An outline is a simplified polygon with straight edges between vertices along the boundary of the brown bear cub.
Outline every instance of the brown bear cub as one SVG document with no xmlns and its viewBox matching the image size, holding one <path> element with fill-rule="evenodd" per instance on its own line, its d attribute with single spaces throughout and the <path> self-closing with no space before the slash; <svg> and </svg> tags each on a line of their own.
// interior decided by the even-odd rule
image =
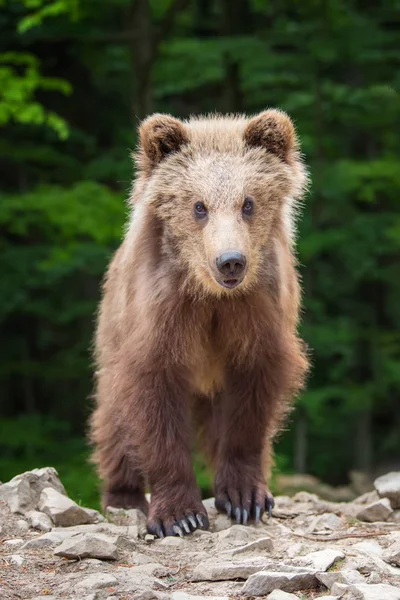
<svg viewBox="0 0 400 600">
<path fill-rule="evenodd" d="M 159 536 L 178 535 L 209 526 L 192 465 L 191 453 L 195 429 L 214 470 L 216 507 L 244 525 L 250 518 L 258 522 L 264 511 L 270 512 L 274 502 L 266 483 L 271 463 L 271 444 L 302 384 L 307 370 L 307 357 L 297 333 L 300 291 L 294 253 L 294 219 L 298 202 L 307 181 L 292 122 L 286 114 L 277 110 L 268 110 L 252 118 L 212 116 L 181 121 L 167 115 L 155 114 L 142 123 L 137 156 L 138 173 L 131 197 L 132 209 L 124 240 L 109 266 L 100 310 L 96 340 L 97 379 L 96 390 L 97 406 L 92 418 L 91 431 L 99 473 L 105 483 L 103 506 L 143 509 L 148 517 L 148 531 Z M 152 494 L 149 506 L 144 494 L 147 484 Z"/>
</svg>

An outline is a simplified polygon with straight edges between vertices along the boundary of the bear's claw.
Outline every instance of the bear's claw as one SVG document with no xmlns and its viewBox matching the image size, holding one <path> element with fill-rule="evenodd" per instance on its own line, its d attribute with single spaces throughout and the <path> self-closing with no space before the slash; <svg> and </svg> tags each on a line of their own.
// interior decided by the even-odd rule
<svg viewBox="0 0 400 600">
<path fill-rule="evenodd" d="M 209 522 L 206 515 L 198 513 L 194 514 L 191 513 L 180 519 L 175 521 L 168 519 L 164 521 L 160 519 L 155 519 L 148 522 L 147 527 L 149 533 L 155 535 L 159 538 L 163 538 L 166 536 L 178 536 L 182 537 L 193 532 L 195 530 L 199 528 L 205 530 L 209 528 Z"/>
<path fill-rule="evenodd" d="M 274 505 L 274 500 L 272 496 L 269 492 L 257 492 L 249 496 L 252 496 L 252 500 L 245 503 L 246 508 L 241 504 L 233 508 L 231 500 L 226 500 L 227 493 L 226 492 L 216 497 L 216 506 L 218 510 L 226 511 L 228 518 L 235 519 L 237 524 L 247 525 L 249 518 L 252 518 L 257 525 L 260 521 L 262 516 L 266 511 L 269 519 L 271 518 Z M 245 497 L 245 494 L 240 495 L 233 491 L 233 499 L 237 495 L 237 499 Z"/>
</svg>

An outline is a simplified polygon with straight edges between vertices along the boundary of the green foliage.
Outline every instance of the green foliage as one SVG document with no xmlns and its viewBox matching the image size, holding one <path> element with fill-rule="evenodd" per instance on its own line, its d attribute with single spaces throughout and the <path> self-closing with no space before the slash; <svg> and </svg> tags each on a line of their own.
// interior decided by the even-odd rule
<svg viewBox="0 0 400 600">
<path fill-rule="evenodd" d="M 400 374 L 400 268 L 399 154 L 400 102 L 398 0 L 372 4 L 341 0 L 268 3 L 263 0 L 189 2 L 130 0 L 97 3 L 72 0 L 0 0 L 0 125 L 1 129 L 0 260 L 0 319 L 3 343 L 0 352 L 1 411 L 0 432 L 0 476 L 3 480 L 24 469 L 45 464 L 57 466 L 70 492 L 85 504 L 94 503 L 96 481 L 88 462 L 84 436 L 92 388 L 90 348 L 102 274 L 122 235 L 126 211 L 124 202 L 133 172 L 129 152 L 135 147 L 138 118 L 155 109 L 184 117 L 204 111 L 253 112 L 276 105 L 288 111 L 296 122 L 312 178 L 311 192 L 305 200 L 299 238 L 299 262 L 303 280 L 305 309 L 301 331 L 310 348 L 313 365 L 309 386 L 298 402 L 308 430 L 305 441 L 297 431 L 297 416 L 278 444 L 277 470 L 293 471 L 300 445 L 308 442 L 304 468 L 332 483 L 345 481 L 350 469 L 384 465 L 400 454 Z M 196 458 L 196 471 L 205 494 L 210 491 L 211 477 L 201 458 Z"/>
<path fill-rule="evenodd" d="M 15 122 L 30 125 L 45 125 L 54 130 L 61 139 L 65 139 L 68 134 L 68 127 L 66 121 L 51 110 L 46 110 L 43 105 L 35 100 L 35 95 L 39 90 L 52 91 L 58 91 L 67 95 L 71 93 L 71 86 L 64 80 L 42 76 L 39 71 L 39 62 L 33 54 L 18 52 L 5 52 L 0 54 L 0 127 L 8 124 L 11 120 Z"/>
</svg>

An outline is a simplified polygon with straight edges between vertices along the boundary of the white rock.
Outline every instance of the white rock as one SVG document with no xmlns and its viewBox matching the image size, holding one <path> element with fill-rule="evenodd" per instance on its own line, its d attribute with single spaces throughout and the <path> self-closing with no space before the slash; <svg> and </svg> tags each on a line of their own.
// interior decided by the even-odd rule
<svg viewBox="0 0 400 600">
<path fill-rule="evenodd" d="M 273 543 L 271 538 L 267 537 L 264 537 L 234 549 L 232 552 L 233 555 L 252 552 L 256 551 L 265 550 L 269 552 L 273 551 Z"/>
<path fill-rule="evenodd" d="M 192 581 L 219 581 L 239 579 L 246 579 L 251 575 L 261 570 L 278 571 L 303 574 L 314 574 L 314 571 L 306 567 L 301 567 L 282 564 L 282 562 L 273 560 L 260 556 L 243 559 L 239 561 L 220 561 L 217 559 L 209 559 L 198 564 L 194 570 L 192 576 Z M 314 583 L 316 581 L 314 576 Z"/>
<path fill-rule="evenodd" d="M 232 525 L 232 521 L 230 520 L 226 514 L 218 513 L 217 517 L 216 517 L 213 525 L 212 526 L 212 530 L 215 532 L 220 532 L 229 529 Z"/>
<path fill-rule="evenodd" d="M 320 501 L 319 497 L 315 494 L 310 493 L 308 492 L 302 491 L 297 493 L 296 493 L 294 497 L 293 496 L 293 501 L 297 503 L 311 503 L 318 502 Z"/>
<path fill-rule="evenodd" d="M 380 477 L 375 480 L 374 485 L 380 497 L 387 498 L 390 500 L 393 509 L 400 509 L 400 471 L 396 472 L 392 472 Z"/>
<path fill-rule="evenodd" d="M 308 532 L 312 533 L 317 532 L 328 532 L 337 530 L 343 527 L 344 523 L 341 518 L 332 513 L 325 513 L 320 515 L 313 520 L 308 530 Z"/>
<path fill-rule="evenodd" d="M 11 547 L 16 547 L 21 546 L 24 542 L 24 540 L 20 538 L 13 538 L 15 539 L 4 540 L 4 542 L 3 543 Z"/>
<path fill-rule="evenodd" d="M 356 518 L 362 521 L 372 522 L 381 521 L 386 521 L 393 511 L 390 502 L 386 497 L 364 507 L 357 513 Z"/>
<path fill-rule="evenodd" d="M 355 504 L 370 504 L 375 502 L 379 500 L 379 496 L 376 490 L 373 491 L 367 492 L 353 500 L 354 505 Z"/>
<path fill-rule="evenodd" d="M 107 573 L 97 573 L 88 576 L 76 584 L 75 589 L 76 591 L 85 590 L 94 590 L 113 586 L 117 584 L 118 580 L 113 576 Z"/>
<path fill-rule="evenodd" d="M 342 597 L 342 600 L 400 600 L 400 587 L 383 584 L 357 584 L 351 586 L 347 589 Z"/>
<path fill-rule="evenodd" d="M 22 533 L 26 533 L 29 529 L 29 525 L 27 522 L 27 521 L 21 519 L 17 521 L 18 530 L 19 529 Z"/>
<path fill-rule="evenodd" d="M 110 507 L 107 507 L 105 514 L 108 521 L 117 525 L 136 526 L 140 532 L 143 537 L 146 533 L 146 516 L 141 510 L 137 509 L 126 509 Z"/>
<path fill-rule="evenodd" d="M 250 576 L 244 585 L 242 591 L 244 595 L 255 596 L 263 596 L 277 589 L 289 592 L 311 589 L 317 586 L 317 581 L 314 574 L 310 573 L 273 572 L 269 571 L 259 571 Z"/>
<path fill-rule="evenodd" d="M 349 587 L 347 584 L 344 584 L 337 582 L 335 583 L 334 583 L 330 591 L 334 596 L 339 597 L 341 598 L 345 592 Z"/>
<path fill-rule="evenodd" d="M 217 537 L 218 543 L 219 548 L 224 548 L 230 546 L 242 546 L 250 541 L 256 537 L 260 537 L 260 532 L 257 528 L 241 525 L 236 524 L 227 529 L 219 532 L 216 537 Z"/>
<path fill-rule="evenodd" d="M 316 573 L 317 579 L 326 587 L 327 587 L 330 591 L 335 583 L 339 583 L 348 585 L 357 583 L 361 583 L 366 582 L 364 578 L 358 571 L 354 570 L 344 570 L 342 571 L 337 571 Z"/>
<path fill-rule="evenodd" d="M 52 531 L 42 535 L 29 540 L 23 545 L 22 549 L 29 549 L 50 548 L 55 546 L 71 536 L 71 533 L 67 531 L 65 532 L 56 532 Z"/>
<path fill-rule="evenodd" d="M 345 558 L 345 556 L 343 552 L 335 548 L 326 548 L 326 549 L 310 553 L 306 555 L 299 558 L 299 561 L 303 563 L 308 566 L 313 567 L 317 571 L 325 571 L 331 567 L 334 563 Z"/>
<path fill-rule="evenodd" d="M 268 600 L 298 600 L 298 596 L 296 596 L 293 594 L 280 590 L 275 590 L 268 596 Z"/>
<path fill-rule="evenodd" d="M 388 549 L 384 551 L 382 556 L 385 561 L 390 564 L 400 567 L 400 541 L 395 541 Z"/>
<path fill-rule="evenodd" d="M 116 545 L 102 536 L 91 534 L 78 534 L 66 540 L 54 550 L 54 555 L 70 559 L 96 558 L 102 560 L 116 560 L 118 557 L 118 551 Z"/>
<path fill-rule="evenodd" d="M 53 527 L 53 523 L 49 516 L 42 512 L 34 510 L 26 512 L 26 517 L 31 527 L 40 531 L 49 532 Z"/>
<path fill-rule="evenodd" d="M 164 538 L 159 542 L 159 545 L 165 546 L 176 547 L 182 547 L 186 545 L 186 541 L 183 538 L 175 536 L 168 536 Z"/>
<path fill-rule="evenodd" d="M 13 564 L 20 566 L 24 564 L 25 560 L 21 555 L 17 555 L 16 554 L 9 556 L 7 560 L 8 560 Z"/>
<path fill-rule="evenodd" d="M 89 522 L 95 524 L 100 523 L 104 523 L 106 520 L 104 516 L 98 511 L 97 510 L 85 507 L 82 507 L 83 509 L 87 514 L 90 520 Z"/>
<path fill-rule="evenodd" d="M 144 539 L 146 543 L 150 543 L 154 542 L 156 538 L 155 537 L 154 535 L 150 534 L 146 534 Z"/>
<path fill-rule="evenodd" d="M 90 518 L 86 511 L 80 507 L 73 501 L 56 490 L 52 488 L 45 488 L 41 493 L 38 506 L 39 510 L 49 516 L 55 525 L 60 526 L 70 526 L 88 523 L 90 522 Z"/>
<path fill-rule="evenodd" d="M 182 592 L 174 592 L 170 595 L 171 600 L 229 600 L 229 596 L 197 596 L 191 595 L 181 591 Z"/>
<path fill-rule="evenodd" d="M 326 596 L 318 597 L 318 600 L 340 600 L 340 597 L 338 596 L 333 596 L 329 595 L 331 596 Z"/>
<path fill-rule="evenodd" d="M 7 483 L 0 485 L 0 500 L 6 500 L 11 511 L 15 513 L 25 514 L 27 511 L 36 509 L 38 504 L 40 495 L 43 489 L 50 487 L 65 495 L 65 490 L 59 479 L 56 470 L 50 467 L 39 469 L 35 469 L 16 476 Z"/>
<path fill-rule="evenodd" d="M 134 565 L 139 565 L 150 564 L 154 562 L 152 558 L 140 552 L 133 552 L 130 557 L 131 561 Z"/>
</svg>

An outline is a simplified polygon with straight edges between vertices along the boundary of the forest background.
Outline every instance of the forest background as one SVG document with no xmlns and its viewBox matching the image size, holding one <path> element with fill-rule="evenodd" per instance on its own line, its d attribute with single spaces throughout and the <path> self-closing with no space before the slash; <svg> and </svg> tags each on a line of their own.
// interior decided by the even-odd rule
<svg viewBox="0 0 400 600">
<path fill-rule="evenodd" d="M 372 475 L 400 465 L 400 94 L 400 0 L 102 0 L 0 0 L 0 478 L 3 482 L 26 469 L 50 464 L 57 468 L 73 498 L 91 506 L 98 503 L 98 483 L 89 462 L 85 434 L 91 405 L 92 371 L 91 347 L 101 279 L 109 259 L 121 239 L 133 169 L 130 153 L 136 146 L 138 121 L 155 110 L 181 117 L 212 111 L 254 113 L 270 106 L 287 110 L 296 123 L 312 179 L 299 226 L 299 261 L 304 287 L 302 334 L 312 350 L 313 367 L 307 391 L 301 396 L 290 426 L 277 445 L 277 467 L 283 473 L 310 473 L 332 484 L 346 483 L 354 470 Z M 210 492 L 210 477 L 198 457 L 197 473 L 205 494 Z"/>
</svg>

